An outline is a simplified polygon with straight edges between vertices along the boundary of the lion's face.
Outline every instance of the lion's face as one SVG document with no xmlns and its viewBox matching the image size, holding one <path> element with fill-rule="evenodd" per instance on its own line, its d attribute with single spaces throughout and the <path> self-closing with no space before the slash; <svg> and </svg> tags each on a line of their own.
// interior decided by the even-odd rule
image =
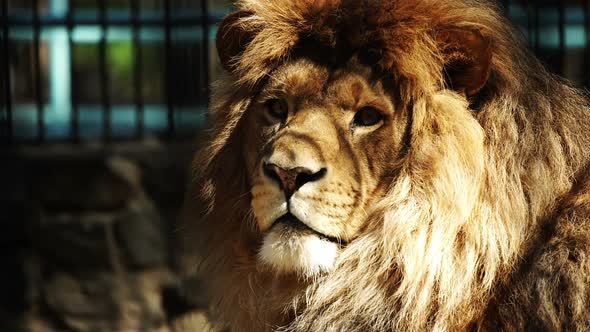
<svg viewBox="0 0 590 332">
<path fill-rule="evenodd" d="M 308 275 L 330 270 L 341 247 L 354 239 L 363 227 L 372 203 L 383 194 L 394 175 L 397 155 L 401 149 L 405 125 L 403 112 L 396 110 L 394 98 L 386 92 L 384 80 L 372 77 L 371 71 L 357 64 L 351 64 L 339 70 L 330 70 L 307 60 L 297 60 L 283 66 L 275 72 L 261 92 L 247 116 L 248 141 L 243 143 L 249 148 L 246 158 L 251 187 L 251 206 L 259 228 L 264 237 L 259 253 L 259 260 L 282 272 L 298 272 Z"/>
</svg>

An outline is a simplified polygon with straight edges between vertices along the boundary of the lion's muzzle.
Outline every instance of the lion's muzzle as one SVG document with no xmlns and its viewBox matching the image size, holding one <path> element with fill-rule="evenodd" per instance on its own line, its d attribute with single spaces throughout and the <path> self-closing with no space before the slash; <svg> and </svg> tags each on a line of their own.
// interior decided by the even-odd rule
<svg viewBox="0 0 590 332">
<path fill-rule="evenodd" d="M 325 175 L 327 170 L 326 168 L 322 168 L 318 171 L 314 171 L 309 168 L 300 166 L 296 167 L 290 167 L 286 168 L 270 163 L 263 163 L 263 173 L 268 177 L 278 182 L 285 195 L 285 199 L 288 201 L 293 194 L 297 190 L 306 183 L 316 181 L 320 179 Z"/>
</svg>

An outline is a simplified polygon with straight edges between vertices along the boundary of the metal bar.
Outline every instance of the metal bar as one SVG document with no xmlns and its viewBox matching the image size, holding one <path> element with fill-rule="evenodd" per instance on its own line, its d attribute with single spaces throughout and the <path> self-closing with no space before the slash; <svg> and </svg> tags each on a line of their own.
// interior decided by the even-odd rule
<svg viewBox="0 0 590 332">
<path fill-rule="evenodd" d="M 72 109 L 71 118 L 72 139 L 75 143 L 80 140 L 79 111 L 78 92 L 78 80 L 75 67 L 75 57 L 73 36 L 74 20 L 74 14 L 76 11 L 76 0 L 70 0 L 67 16 L 68 22 L 68 41 L 71 54 L 70 59 L 70 68 L 71 90 L 71 111 Z"/>
<path fill-rule="evenodd" d="M 11 90 L 10 61 L 10 52 L 9 29 L 7 3 L 7 1 L 2 1 L 2 11 L 3 25 L 2 29 L 3 33 L 3 41 L 2 45 L 3 63 L 2 62 L 3 72 L 4 88 L 3 90 L 6 109 L 6 124 L 7 142 L 10 143 L 13 139 L 13 122 Z"/>
<path fill-rule="evenodd" d="M 527 26 L 528 42 L 530 46 L 534 45 L 536 36 L 535 33 L 534 18 L 535 20 L 535 8 L 531 2 L 530 0 L 526 0 L 527 18 Z"/>
<path fill-rule="evenodd" d="M 7 143 L 8 134 L 7 131 L 7 118 L 8 116 L 5 103 L 5 97 L 3 91 L 5 91 L 4 76 L 4 66 L 3 68 L 4 60 L 4 39 L 5 39 L 3 30 L 4 22 L 6 21 L 0 7 L 0 144 Z"/>
<path fill-rule="evenodd" d="M 143 89 L 143 57 L 140 38 L 140 34 L 141 22 L 139 17 L 141 8 L 139 0 L 131 0 L 132 23 L 133 29 L 133 34 L 132 38 L 133 42 L 134 58 L 134 67 L 133 71 L 134 79 L 133 83 L 134 87 L 134 99 L 136 110 L 136 115 L 137 119 L 136 126 L 136 137 L 143 137 L 144 131 L 144 112 Z"/>
<path fill-rule="evenodd" d="M 108 29 L 106 18 L 106 1 L 97 0 L 97 5 L 99 9 L 99 17 L 102 34 L 99 43 L 99 66 L 100 76 L 101 98 L 103 109 L 103 138 L 108 142 L 111 138 L 111 107 L 109 85 L 109 76 L 107 64 L 107 27 Z"/>
<path fill-rule="evenodd" d="M 4 40 L 3 29 L 0 28 L 0 143 L 5 143 L 7 136 L 7 111 L 5 105 L 5 100 L 4 102 L 5 97 L 2 91 L 5 91 L 4 76 L 4 70 L 3 66 L 4 60 L 4 48 L 3 50 Z M 3 20 L 1 24 L 3 24 Z"/>
<path fill-rule="evenodd" d="M 48 63 L 49 97 L 52 116 L 64 119 L 69 119 L 71 115 L 71 79 L 70 75 L 71 69 L 70 65 L 71 51 L 68 41 L 67 31 L 66 27 L 55 27 L 50 29 L 47 46 L 49 51 Z M 67 16 L 69 1 L 52 0 L 47 2 L 50 13 L 56 15 Z"/>
<path fill-rule="evenodd" d="M 557 70 L 562 75 L 564 75 L 565 43 L 565 7 L 561 0 L 558 4 L 558 22 L 559 28 L 558 26 L 559 32 L 559 62 Z"/>
<path fill-rule="evenodd" d="M 584 15 L 583 13 L 584 23 L 585 38 L 584 51 L 583 71 L 584 73 L 584 83 L 587 88 L 590 87 L 590 0 L 585 0 L 583 5 Z"/>
<path fill-rule="evenodd" d="M 539 8 L 538 6 L 534 6 L 534 25 L 535 33 L 534 48 L 534 52 L 538 55 L 540 48 L 540 27 L 539 16 L 540 18 L 539 12 Z"/>
<path fill-rule="evenodd" d="M 40 33 L 39 10 L 39 0 L 33 0 L 31 1 L 33 17 L 33 50 L 34 72 L 35 100 L 37 116 L 37 137 L 39 142 L 43 142 L 45 139 L 45 133 L 44 104 L 42 98 L 42 94 L 40 56 Z"/>
<path fill-rule="evenodd" d="M 203 74 L 203 79 L 205 86 L 204 92 L 205 94 L 205 105 L 208 106 L 209 104 L 209 93 L 210 77 L 209 72 L 210 68 L 209 63 L 209 22 L 206 20 L 203 21 L 202 29 L 203 35 L 202 39 L 203 59 L 203 68 L 202 66 Z M 201 0 L 201 12 L 204 17 L 208 17 L 209 11 L 208 4 L 208 0 Z"/>
<path fill-rule="evenodd" d="M 211 24 L 220 22 L 224 16 L 223 14 L 215 14 L 208 17 L 201 15 L 183 15 L 175 14 L 174 19 L 169 22 L 169 25 L 174 27 L 191 26 L 199 26 L 207 22 Z M 40 24 L 45 27 L 64 26 L 68 24 L 67 17 L 56 15 L 48 14 L 40 17 Z M 128 16 L 118 15 L 112 13 L 105 18 L 106 24 L 110 26 L 128 26 L 132 25 Z M 86 16 L 76 15 L 73 23 L 77 26 L 100 25 L 103 20 L 99 17 L 93 16 Z M 33 23 L 33 18 L 26 16 L 14 16 L 7 18 L 9 25 L 17 27 L 30 27 Z M 160 27 L 166 23 L 166 19 L 156 16 L 151 17 L 142 15 L 140 22 L 142 26 Z"/>
<path fill-rule="evenodd" d="M 164 68 L 165 72 L 165 83 L 167 111 L 168 127 L 168 134 L 171 138 L 175 131 L 174 114 L 174 110 L 172 96 L 172 74 L 171 70 L 172 66 L 171 51 L 172 44 L 171 37 L 171 15 L 170 0 L 164 0 L 164 11 L 165 45 L 165 50 L 164 54 L 165 60 L 165 64 Z"/>
</svg>

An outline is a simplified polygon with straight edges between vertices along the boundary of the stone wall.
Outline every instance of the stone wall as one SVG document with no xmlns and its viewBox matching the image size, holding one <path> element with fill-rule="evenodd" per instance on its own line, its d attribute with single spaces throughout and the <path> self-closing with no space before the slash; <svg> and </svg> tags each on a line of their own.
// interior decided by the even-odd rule
<svg viewBox="0 0 590 332">
<path fill-rule="evenodd" d="M 0 331 L 179 331 L 174 322 L 190 312 L 198 311 L 203 305 L 196 299 L 189 300 L 180 296 L 174 256 L 177 215 L 181 205 L 189 161 L 193 150 L 190 143 L 159 144 L 156 140 L 132 144 L 67 146 L 63 145 L 20 148 L 3 152 L 0 158 L 3 170 L 0 174 L 0 200 L 2 209 L 0 239 L 3 270 L 0 286 Z"/>
</svg>

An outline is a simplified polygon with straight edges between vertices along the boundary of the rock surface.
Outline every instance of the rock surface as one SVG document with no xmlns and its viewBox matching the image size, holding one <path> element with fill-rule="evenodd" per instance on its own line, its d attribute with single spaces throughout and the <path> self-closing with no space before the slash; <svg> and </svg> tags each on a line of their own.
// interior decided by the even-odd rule
<svg viewBox="0 0 590 332">
<path fill-rule="evenodd" d="M 57 147 L 54 151 L 45 147 L 0 156 L 0 160 L 10 172 L 0 175 L 5 188 L 0 196 L 4 213 L 0 218 L 4 227 L 0 237 L 1 258 L 7 263 L 8 271 L 3 275 L 0 304 L 0 331 L 30 332 L 69 331 L 89 332 L 100 331 L 147 331 L 170 332 L 207 330 L 206 317 L 199 311 L 203 303 L 185 301 L 177 290 L 179 278 L 172 263 L 174 255 L 171 244 L 185 185 L 184 181 L 192 150 L 191 144 L 178 144 L 174 146 L 144 145 L 106 148 Z"/>
</svg>

